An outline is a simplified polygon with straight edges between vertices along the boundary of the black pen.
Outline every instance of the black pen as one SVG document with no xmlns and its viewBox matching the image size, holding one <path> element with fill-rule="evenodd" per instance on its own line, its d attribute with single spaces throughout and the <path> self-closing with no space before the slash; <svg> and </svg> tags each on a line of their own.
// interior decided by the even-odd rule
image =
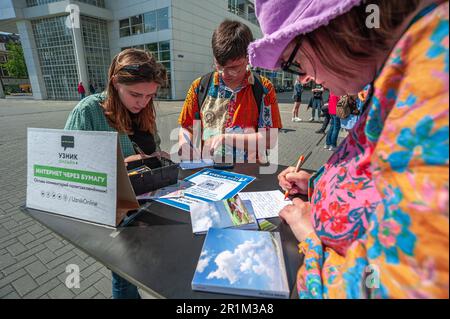
<svg viewBox="0 0 450 319">
<path fill-rule="evenodd" d="M 132 144 L 136 152 L 140 154 L 140 155 L 144 157 L 144 156 L 146 157 L 147 156 L 143 151 L 137 144 L 138 143 L 136 143 L 132 141 Z"/>
</svg>

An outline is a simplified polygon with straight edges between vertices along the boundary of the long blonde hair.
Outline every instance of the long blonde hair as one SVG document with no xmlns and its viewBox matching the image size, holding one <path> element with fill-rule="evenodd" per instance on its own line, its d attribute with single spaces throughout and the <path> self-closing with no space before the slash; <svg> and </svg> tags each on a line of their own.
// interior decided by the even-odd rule
<svg viewBox="0 0 450 319">
<path fill-rule="evenodd" d="M 151 54 L 139 49 L 126 49 L 115 56 L 109 68 L 107 94 L 106 98 L 102 105 L 105 111 L 105 115 L 110 123 L 117 131 L 122 133 L 133 134 L 132 125 L 132 120 L 128 111 L 123 104 L 115 87 L 113 81 L 115 78 L 118 83 L 129 85 L 145 82 L 155 82 L 163 86 L 167 80 L 167 75 L 166 70 L 162 64 L 158 63 Z M 139 130 L 149 132 L 153 134 L 156 130 L 156 115 L 153 100 L 152 98 L 146 107 L 138 114 L 137 123 Z"/>
</svg>

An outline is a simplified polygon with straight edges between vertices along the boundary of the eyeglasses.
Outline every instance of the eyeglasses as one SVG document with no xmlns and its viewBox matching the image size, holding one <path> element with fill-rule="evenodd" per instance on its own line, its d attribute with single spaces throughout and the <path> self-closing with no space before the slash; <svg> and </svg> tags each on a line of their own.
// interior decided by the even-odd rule
<svg viewBox="0 0 450 319">
<path fill-rule="evenodd" d="M 215 62 L 215 67 L 219 74 L 223 74 L 225 71 L 231 76 L 236 76 L 240 74 L 244 69 L 244 65 L 246 68 L 247 64 L 247 60 L 242 63 L 238 65 L 229 67 L 224 67 L 220 66 L 216 63 Z"/>
<path fill-rule="evenodd" d="M 281 65 L 281 69 L 286 72 L 294 74 L 299 76 L 303 76 L 307 75 L 307 73 L 303 71 L 299 63 L 298 63 L 294 60 L 301 45 L 301 40 L 298 40 L 287 62 L 282 62 Z"/>
</svg>

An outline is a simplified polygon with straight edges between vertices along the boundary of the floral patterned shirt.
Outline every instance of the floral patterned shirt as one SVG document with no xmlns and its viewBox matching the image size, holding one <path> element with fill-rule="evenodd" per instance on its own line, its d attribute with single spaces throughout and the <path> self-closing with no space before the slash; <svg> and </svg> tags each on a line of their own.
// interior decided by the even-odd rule
<svg viewBox="0 0 450 319">
<path fill-rule="evenodd" d="M 304 263 L 298 272 L 297 283 L 300 298 L 449 298 L 449 210 L 448 205 L 449 187 L 448 183 L 449 163 L 449 40 L 448 1 L 438 5 L 411 26 L 397 43 L 388 60 L 374 83 L 374 96 L 358 122 L 336 152 L 311 181 L 314 186 L 311 196 L 313 221 L 316 231 L 298 246 L 305 256 Z"/>
</svg>

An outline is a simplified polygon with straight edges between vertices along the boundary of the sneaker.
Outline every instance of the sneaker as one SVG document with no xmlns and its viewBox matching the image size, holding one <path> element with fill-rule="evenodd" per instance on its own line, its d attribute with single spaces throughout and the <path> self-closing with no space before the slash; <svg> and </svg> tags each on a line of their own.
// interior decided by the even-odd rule
<svg viewBox="0 0 450 319">
<path fill-rule="evenodd" d="M 324 149 L 328 149 L 327 150 L 331 147 L 328 145 L 324 145 Z"/>
<path fill-rule="evenodd" d="M 293 122 L 300 122 L 303 120 L 301 118 L 297 117 L 293 119 Z"/>
<path fill-rule="evenodd" d="M 324 130 L 320 129 L 318 130 L 316 130 L 315 133 L 319 134 L 323 134 L 326 132 Z"/>
<path fill-rule="evenodd" d="M 328 150 L 331 151 L 335 151 L 336 147 L 332 146 L 329 146 Z"/>
<path fill-rule="evenodd" d="M 312 122 L 314 121 L 314 118 L 312 117 L 307 121 Z"/>
</svg>

